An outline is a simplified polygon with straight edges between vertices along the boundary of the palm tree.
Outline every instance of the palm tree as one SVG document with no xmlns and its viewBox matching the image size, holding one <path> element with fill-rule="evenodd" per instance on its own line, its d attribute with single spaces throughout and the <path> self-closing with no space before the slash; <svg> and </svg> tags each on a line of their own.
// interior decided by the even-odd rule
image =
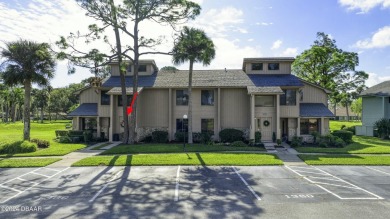
<svg viewBox="0 0 390 219">
<path fill-rule="evenodd" d="M 177 40 L 172 50 L 173 58 L 173 63 L 176 65 L 189 61 L 189 77 L 188 94 L 189 98 L 188 105 L 188 143 L 191 144 L 193 143 L 192 134 L 192 82 L 193 66 L 194 62 L 201 62 L 205 66 L 210 65 L 211 61 L 215 56 L 215 49 L 214 44 L 212 40 L 208 38 L 204 31 L 194 28 L 184 27 Z"/>
<path fill-rule="evenodd" d="M 5 43 L 5 48 L 2 49 L 1 54 L 1 58 L 5 60 L 2 65 L 4 65 L 5 69 L 2 76 L 6 85 L 12 86 L 20 84 L 24 86 L 24 125 L 23 140 L 30 140 L 30 107 L 32 83 L 35 83 L 40 86 L 44 86 L 48 84 L 50 79 L 54 78 L 54 72 L 56 63 L 50 51 L 50 46 L 45 43 L 40 43 L 24 40 L 19 40 L 17 41 Z"/>
</svg>

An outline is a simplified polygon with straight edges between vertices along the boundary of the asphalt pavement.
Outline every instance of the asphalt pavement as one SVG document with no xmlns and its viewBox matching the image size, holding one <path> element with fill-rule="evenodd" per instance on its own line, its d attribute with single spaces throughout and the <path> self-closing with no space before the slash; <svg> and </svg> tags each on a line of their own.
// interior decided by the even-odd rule
<svg viewBox="0 0 390 219">
<path fill-rule="evenodd" d="M 287 165 L 283 166 L 219 167 L 193 166 L 116 167 L 57 167 L 0 169 L 0 218 L 257 218 L 261 217 L 268 218 L 388 218 L 390 211 L 390 166 L 315 166 Z"/>
</svg>

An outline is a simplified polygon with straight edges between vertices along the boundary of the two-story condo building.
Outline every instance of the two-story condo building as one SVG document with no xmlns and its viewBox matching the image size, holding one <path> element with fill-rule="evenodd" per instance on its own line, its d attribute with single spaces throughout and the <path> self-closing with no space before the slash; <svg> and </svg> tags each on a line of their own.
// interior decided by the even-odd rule
<svg viewBox="0 0 390 219">
<path fill-rule="evenodd" d="M 291 65 L 295 58 L 276 57 L 278 58 L 244 58 L 242 69 L 228 70 L 194 70 L 193 75 L 193 132 L 210 131 L 214 133 L 214 139 L 218 140 L 218 134 L 222 129 L 231 128 L 243 130 L 247 138 L 254 139 L 256 131 L 262 132 L 262 141 L 271 141 L 273 132 L 279 140 L 282 136 L 286 136 L 290 139 L 295 135 L 310 139 L 310 133 L 314 131 L 324 134 L 329 132 L 329 118 L 334 116 L 327 106 L 329 91 L 321 87 L 301 79 L 291 74 Z M 139 91 L 136 120 L 138 140 L 141 140 L 155 130 L 164 130 L 168 132 L 170 140 L 174 140 L 174 133 L 183 129 L 187 129 L 183 115 L 188 113 L 188 71 L 184 70 L 170 71 L 159 71 L 153 60 L 142 60 L 139 69 Z M 121 124 L 123 120 L 121 108 L 122 107 L 119 70 L 117 63 L 111 63 L 111 77 L 105 80 L 100 87 L 87 87 L 79 91 L 80 106 L 68 115 L 73 117 L 73 130 L 85 130 L 87 121 L 92 119 L 97 121 L 95 129 L 97 137 L 103 135 L 111 141 L 118 139 L 123 130 Z M 133 66 L 129 65 L 126 75 L 127 94 L 131 97 L 133 93 L 132 86 L 132 78 Z"/>
</svg>

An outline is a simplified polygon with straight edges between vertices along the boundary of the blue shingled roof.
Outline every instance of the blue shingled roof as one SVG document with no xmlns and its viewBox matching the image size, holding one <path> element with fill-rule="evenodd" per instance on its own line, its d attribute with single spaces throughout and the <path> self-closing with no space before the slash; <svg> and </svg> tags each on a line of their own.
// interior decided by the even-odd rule
<svg viewBox="0 0 390 219">
<path fill-rule="evenodd" d="M 98 116 L 98 114 L 97 103 L 83 103 L 77 108 L 75 110 L 68 114 L 68 116 L 72 117 L 73 116 Z"/>
<path fill-rule="evenodd" d="M 138 86 L 141 87 L 153 87 L 154 84 L 156 79 L 156 75 L 152 75 L 150 76 L 139 76 L 138 79 Z M 120 76 L 111 76 L 108 80 L 103 83 L 102 87 L 120 87 Z M 127 76 L 126 75 L 125 80 L 126 87 L 132 87 L 133 85 L 133 77 L 131 76 Z"/>
<path fill-rule="evenodd" d="M 299 78 L 293 75 L 289 74 L 262 74 L 248 74 L 248 76 L 255 86 L 259 87 L 260 86 L 304 86 L 304 85 L 300 80 Z"/>
<path fill-rule="evenodd" d="M 303 117 L 334 117 L 334 114 L 322 103 L 300 103 L 300 116 Z"/>
</svg>

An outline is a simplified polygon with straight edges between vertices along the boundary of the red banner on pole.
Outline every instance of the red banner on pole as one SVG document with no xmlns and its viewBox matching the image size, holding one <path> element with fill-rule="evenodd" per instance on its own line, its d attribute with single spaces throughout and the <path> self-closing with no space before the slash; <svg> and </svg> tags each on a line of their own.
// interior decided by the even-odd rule
<svg viewBox="0 0 390 219">
<path fill-rule="evenodd" d="M 134 97 L 133 95 L 132 101 L 129 107 L 127 107 L 127 113 L 128 117 L 132 112 L 133 110 L 133 106 L 138 95 L 138 92 L 135 92 Z"/>
</svg>

